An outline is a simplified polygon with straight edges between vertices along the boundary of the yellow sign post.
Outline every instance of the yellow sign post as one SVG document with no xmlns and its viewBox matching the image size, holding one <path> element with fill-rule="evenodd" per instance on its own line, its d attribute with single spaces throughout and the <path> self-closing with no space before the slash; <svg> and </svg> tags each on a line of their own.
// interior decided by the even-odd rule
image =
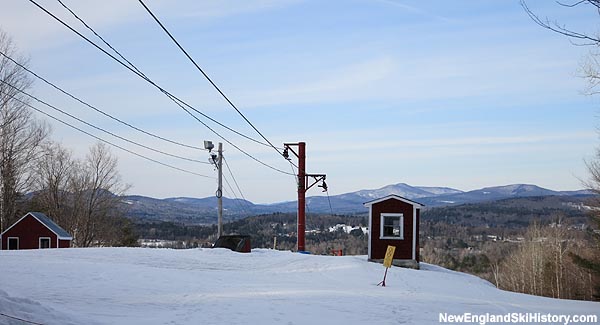
<svg viewBox="0 0 600 325">
<path fill-rule="evenodd" d="M 391 267 L 396 247 L 394 246 L 388 245 L 383 263 L 384 267 L 388 268 Z"/>
<path fill-rule="evenodd" d="M 393 258 L 395 251 L 396 247 L 394 246 L 388 245 L 385 256 L 383 264 L 386 269 L 385 270 L 384 277 L 383 279 L 378 285 L 385 287 L 385 282 L 387 274 L 388 269 L 392 266 Z"/>
</svg>

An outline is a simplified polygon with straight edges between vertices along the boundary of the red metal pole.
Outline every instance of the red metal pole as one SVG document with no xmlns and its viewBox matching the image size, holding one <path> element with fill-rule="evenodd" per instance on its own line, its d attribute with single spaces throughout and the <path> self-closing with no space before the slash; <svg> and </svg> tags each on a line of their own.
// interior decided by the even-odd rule
<svg viewBox="0 0 600 325">
<path fill-rule="evenodd" d="M 305 200 L 306 186 L 305 151 L 305 142 L 298 142 L 298 156 L 299 160 L 298 167 L 298 209 L 297 232 L 297 248 L 298 252 L 305 251 Z"/>
</svg>

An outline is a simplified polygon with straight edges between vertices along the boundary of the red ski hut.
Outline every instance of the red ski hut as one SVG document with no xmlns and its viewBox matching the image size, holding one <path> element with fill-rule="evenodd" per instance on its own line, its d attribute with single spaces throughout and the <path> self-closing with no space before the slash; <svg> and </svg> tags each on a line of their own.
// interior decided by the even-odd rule
<svg viewBox="0 0 600 325">
<path fill-rule="evenodd" d="M 0 249 L 5 250 L 33 249 L 54 248 L 67 248 L 71 246 L 72 236 L 44 214 L 39 212 L 29 212 L 0 235 Z"/>
<path fill-rule="evenodd" d="M 365 203 L 364 206 L 369 208 L 369 224 L 368 257 L 369 261 L 382 262 L 384 258 L 388 244 L 396 247 L 393 259 L 393 265 L 415 268 L 419 269 L 419 228 L 420 210 L 424 205 L 396 195 L 391 195 Z"/>
</svg>

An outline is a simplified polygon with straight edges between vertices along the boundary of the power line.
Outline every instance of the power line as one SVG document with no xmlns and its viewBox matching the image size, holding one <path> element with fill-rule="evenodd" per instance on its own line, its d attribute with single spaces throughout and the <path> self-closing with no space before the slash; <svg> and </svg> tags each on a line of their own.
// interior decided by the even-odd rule
<svg viewBox="0 0 600 325">
<path fill-rule="evenodd" d="M 247 210 L 238 202 L 239 198 L 224 174 L 223 174 L 222 170 L 219 170 L 219 165 L 215 159 L 211 157 L 210 162 L 211 160 L 214 166 L 218 171 L 224 181 L 231 191 L 232 195 L 229 195 L 233 198 L 231 199 L 238 208 L 247 214 L 249 214 Z M 226 161 L 227 168 L 229 169 L 231 175 L 235 182 L 235 179 Z M 225 157 L 222 155 L 220 155 L 220 159 L 225 160 Z M 227 192 L 227 190 L 221 187 L 220 191 L 221 190 Z M 222 194 L 220 198 L 218 193 L 217 197 L 221 199 L 222 199 Z M 243 197 L 243 195 L 240 190 L 240 195 L 241 193 Z M 219 190 L 216 192 L 219 193 Z M 236 185 L 237 187 L 237 183 L 236 181 Z M 222 163 L 221 166 L 222 168 Z M 239 185 L 238 188 L 239 190 Z"/>
<path fill-rule="evenodd" d="M 329 205 L 332 217 L 334 215 L 332 207 L 330 198 L 328 190 L 326 192 Z"/>
<path fill-rule="evenodd" d="M 142 78 L 150 82 L 151 80 L 138 68 L 132 62 L 127 59 L 114 47 L 100 35 L 90 26 L 71 9 L 65 4 L 61 0 L 57 0 L 65 9 L 71 13 L 71 15 L 79 21 L 91 32 L 122 59 L 126 62 L 129 66 L 128 66 L 121 62 L 120 63 L 137 74 Z M 178 100 L 182 102 L 183 104 L 204 117 L 226 129 L 247 139 L 257 143 L 266 146 L 270 145 L 257 140 L 233 129 L 221 123 L 184 102 L 170 93 L 161 90 L 164 94 L 173 101 Z"/>
<path fill-rule="evenodd" d="M 206 150 L 202 148 L 178 142 L 149 132 L 128 123 L 107 113 L 75 96 L 70 93 L 59 87 L 55 84 L 42 77 L 38 74 L 21 64 L 4 53 L 0 49 L 0 54 L 22 69 L 26 71 L 62 93 L 66 95 L 80 103 L 112 119 L 133 129 L 155 138 L 174 144 L 191 149 Z"/>
<path fill-rule="evenodd" d="M 234 175 L 225 158 L 224 156 L 223 159 L 228 170 L 244 202 L 244 206 L 245 205 L 250 208 L 251 207 L 249 202 L 245 197 Z"/>
<path fill-rule="evenodd" d="M 190 105 L 173 95 L 148 78 L 138 72 L 102 48 L 85 36 L 76 30 L 33 0 L 28 0 L 33 4 L 67 28 L 96 48 L 129 70 L 155 87 L 168 97 L 187 113 L 203 125 L 220 138 L 253 160 L 269 168 L 284 174 L 291 175 L 291 174 L 268 164 L 262 161 L 243 150 L 221 135 L 184 107 L 184 105 L 195 111 L 211 121 L 239 135 L 243 136 L 256 142 L 256 140 L 242 134 L 228 127 L 196 109 Z"/>
<path fill-rule="evenodd" d="M 111 45 L 101 36 L 82 19 L 79 16 L 60 0 L 56 0 L 67 10 L 80 22 L 98 38 L 122 59 L 126 62 L 134 69 L 138 72 L 145 77 L 146 77 L 136 66 L 127 59 L 117 50 Z"/>
<path fill-rule="evenodd" d="M 295 169 L 293 168 L 298 168 L 295 164 L 290 161 L 290 166 L 296 182 L 296 185 L 299 186 L 299 180 L 298 175 Z"/>
<path fill-rule="evenodd" d="M 206 164 L 210 163 L 206 162 L 181 156 L 168 153 L 139 143 L 128 139 L 102 128 L 94 125 L 67 112 L 34 96 L 28 93 L 9 84 L 2 80 L 0 81 L 4 84 L 12 88 L 44 105 L 53 109 L 78 121 L 95 129 L 106 133 L 110 135 L 119 139 L 138 146 L 143 148 L 149 150 L 168 156 L 175 158 L 192 162 Z"/>
<path fill-rule="evenodd" d="M 146 5 L 142 0 L 138 0 L 140 3 L 152 17 L 156 22 L 169 37 L 185 55 L 209 82 L 227 102 L 267 143 L 280 155 L 283 156 L 283 154 L 259 131 L 257 127 L 253 125 L 250 121 L 236 106 L 225 94 L 213 81 L 207 74 L 195 61 L 175 38 L 161 22 L 154 14 Z"/>
<path fill-rule="evenodd" d="M 246 199 L 237 182 L 234 175 L 233 174 L 224 156 L 223 159 L 228 170 L 241 196 L 245 201 Z"/>
<path fill-rule="evenodd" d="M 223 177 L 223 179 L 229 188 L 232 192 L 233 199 L 231 199 L 234 203 L 234 204 L 238 206 L 238 208 L 242 210 L 245 214 L 249 215 L 248 211 L 245 208 L 239 201 L 240 200 L 237 196 L 231 185 L 227 180 L 227 179 L 224 174 Z"/>
<path fill-rule="evenodd" d="M 31 105 L 16 98 L 13 99 L 30 108 L 56 121 L 61 123 L 102 142 L 144 159 L 172 169 L 176 170 L 197 176 L 202 177 L 214 179 L 214 177 L 209 176 L 201 174 L 181 168 L 171 165 L 143 155 L 106 140 L 92 134 L 86 131 L 71 124 L 49 114 Z"/>
<path fill-rule="evenodd" d="M 89 30 L 122 59 L 133 69 L 137 72 L 139 76 L 148 81 L 150 80 L 143 72 L 124 56 L 114 47 L 99 34 L 81 18 L 72 10 L 60 0 L 56 0 L 78 20 Z M 223 124 L 193 107 L 189 105 L 173 95 L 169 93 L 164 93 L 169 99 L 174 100 L 178 100 L 188 107 L 194 111 L 199 114 L 220 126 L 240 136 L 249 140 L 268 147 L 269 144 L 261 142 L 253 138 L 235 130 Z"/>
<path fill-rule="evenodd" d="M 8 318 L 20 321 L 25 323 L 37 325 L 44 325 L 44 324 L 31 321 L 20 318 L 13 316 L 8 315 L 4 313 L 0 313 L 0 315 Z"/>
</svg>

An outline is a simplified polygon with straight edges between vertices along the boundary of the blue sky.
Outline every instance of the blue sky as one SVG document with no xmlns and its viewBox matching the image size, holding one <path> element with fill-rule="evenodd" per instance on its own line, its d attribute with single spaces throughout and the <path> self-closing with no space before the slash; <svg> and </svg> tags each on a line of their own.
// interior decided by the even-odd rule
<svg viewBox="0 0 600 325">
<path fill-rule="evenodd" d="M 584 160 L 592 158 L 598 141 L 598 99 L 581 94 L 587 85 L 578 72 L 590 48 L 574 46 L 565 38 L 534 25 L 517 1 L 411 1 L 377 0 L 319 1 L 285 0 L 207 1 L 149 1 L 145 2 L 236 105 L 273 143 L 307 141 L 307 172 L 326 173 L 331 195 L 400 182 L 425 186 L 449 186 L 464 190 L 515 183 L 531 183 L 557 190 L 579 189 L 587 176 Z M 27 1 L 4 2 L 0 17 L 0 27 L 11 36 L 33 70 L 94 105 L 148 131 L 186 143 L 201 145 L 203 140 L 220 140 L 152 87 L 87 44 Z M 162 32 L 137 1 L 65 1 L 69 6 L 157 83 L 210 116 L 245 134 L 259 137 L 227 104 Z M 213 195 L 217 181 L 177 172 L 114 149 L 124 181 L 132 185 L 130 193 L 159 197 L 191 196 L 200 197 Z M 257 203 L 295 199 L 295 178 L 264 168 L 225 143 L 225 155 L 246 198 Z M 36 80 L 31 92 L 71 113 L 128 138 L 173 153 L 206 160 L 207 152 L 187 150 L 151 139 L 90 111 Z M 598 32 L 597 16 L 590 7 L 567 9 L 549 1 L 528 1 L 532 10 L 580 31 Z M 227 139 L 267 163 L 289 172 L 291 167 L 273 150 L 248 141 L 216 127 Z M 53 137 L 80 157 L 95 140 L 51 121 Z M 133 147 L 92 130 L 97 135 L 153 158 L 206 175 L 217 175 L 210 166 L 184 162 Z M 88 36 L 93 37 L 55 1 L 42 0 L 38 2 Z M 317 188 L 308 195 L 321 195 Z"/>
</svg>

